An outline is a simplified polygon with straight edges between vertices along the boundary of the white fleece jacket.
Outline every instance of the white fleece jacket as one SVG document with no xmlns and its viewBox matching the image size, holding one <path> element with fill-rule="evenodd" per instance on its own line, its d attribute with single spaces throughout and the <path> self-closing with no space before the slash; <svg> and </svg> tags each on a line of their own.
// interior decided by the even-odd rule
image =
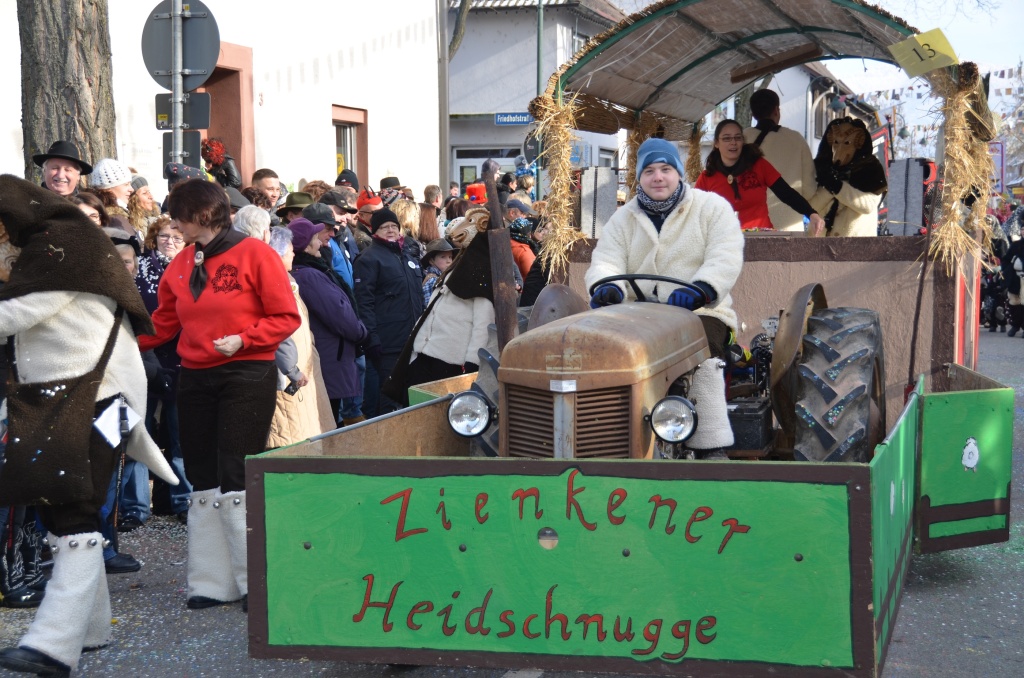
<svg viewBox="0 0 1024 678">
<path fill-rule="evenodd" d="M 100 358 L 114 319 L 115 302 L 108 297 L 88 293 L 55 291 L 33 293 L 0 302 L 0 337 L 4 340 L 13 335 L 20 383 L 33 383 L 81 376 L 94 368 Z M 122 323 L 106 370 L 97 395 L 97 401 L 122 392 L 130 407 L 144 419 L 147 405 L 147 381 L 138 346 L 127 314 Z M 175 485 L 179 482 L 141 421 L 133 428 L 128 441 L 127 453 L 170 484 Z"/>
<path fill-rule="evenodd" d="M 883 195 L 859 191 L 847 182 L 843 182 L 840 191 L 834 195 L 820 186 L 809 202 L 824 219 L 831 206 L 833 198 L 838 199 L 839 205 L 832 230 L 828 235 L 834 237 L 870 237 L 877 236 L 878 228 L 878 210 Z"/>
<path fill-rule="evenodd" d="M 781 126 L 779 130 L 766 134 L 760 146 L 765 158 L 775 167 L 790 186 L 798 193 L 809 201 L 814 194 L 817 187 L 814 164 L 810 149 L 803 136 L 794 130 Z M 804 233 L 803 215 L 799 214 L 778 199 L 773 192 L 768 191 L 767 198 L 770 219 L 776 230 Z M 744 130 L 744 137 L 747 143 L 754 143 L 762 130 L 752 127 Z"/>
<path fill-rule="evenodd" d="M 628 273 L 670 276 L 686 282 L 703 281 L 712 286 L 718 295 L 716 302 L 695 312 L 718 318 L 735 331 L 738 327 L 738 318 L 732 307 L 730 293 L 742 269 L 744 238 L 737 216 L 728 202 L 716 194 L 695 189 L 687 185 L 683 199 L 666 220 L 659 233 L 634 198 L 616 212 L 605 226 L 593 252 L 591 264 L 585 276 L 586 287 L 605 277 Z M 640 286 L 646 296 L 653 293 L 656 283 L 641 281 Z M 663 303 L 673 289 L 663 284 L 657 295 Z M 628 299 L 634 297 L 627 283 L 618 283 Z"/>
<path fill-rule="evenodd" d="M 421 353 L 453 365 L 462 365 L 468 362 L 479 364 L 478 350 L 486 346 L 488 339 L 488 326 L 495 321 L 494 308 L 492 302 L 485 298 L 461 299 L 444 286 L 435 289 L 434 294 L 440 296 L 416 336 L 410 361 Z"/>
</svg>

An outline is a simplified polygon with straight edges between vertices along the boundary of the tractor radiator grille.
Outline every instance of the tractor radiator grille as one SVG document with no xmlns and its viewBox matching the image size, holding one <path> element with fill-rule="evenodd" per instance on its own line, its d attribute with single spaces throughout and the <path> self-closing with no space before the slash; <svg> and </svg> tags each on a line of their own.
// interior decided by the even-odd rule
<svg viewBox="0 0 1024 678">
<path fill-rule="evenodd" d="M 630 438 L 630 390 L 629 386 L 576 393 L 576 425 L 574 446 L 576 458 L 629 458 Z M 554 393 L 508 384 L 506 388 L 506 404 L 505 423 L 508 427 L 508 454 L 512 457 L 549 458 L 553 457 L 554 417 Z"/>
<path fill-rule="evenodd" d="M 505 423 L 508 427 L 508 454 L 512 457 L 549 458 L 553 456 L 552 442 L 554 433 L 553 408 L 553 393 L 510 384 L 506 388 L 506 402 Z"/>
<path fill-rule="evenodd" d="M 575 457 L 580 458 L 629 458 L 630 438 L 630 387 L 616 387 L 577 394 L 576 425 L 576 442 Z"/>
</svg>

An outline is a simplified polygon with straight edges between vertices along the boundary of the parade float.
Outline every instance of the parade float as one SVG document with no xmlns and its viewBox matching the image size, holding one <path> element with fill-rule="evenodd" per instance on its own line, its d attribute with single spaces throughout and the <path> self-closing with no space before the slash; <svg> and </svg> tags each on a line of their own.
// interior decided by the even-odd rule
<svg viewBox="0 0 1024 678">
<path fill-rule="evenodd" d="M 919 34 L 894 16 L 855 0 L 683 0 L 657 3 L 596 38 L 551 77 L 548 92 L 530 105 L 545 140 L 551 184 L 548 207 L 556 232 L 543 253 L 553 270 L 550 294 L 520 319 L 496 297 L 495 348 L 481 359 L 481 373 L 415 387 L 409 408 L 247 460 L 250 652 L 254 657 L 699 676 L 880 676 L 912 555 L 1008 540 L 1014 391 L 976 372 L 979 262 L 985 244 L 980 205 L 962 199 L 988 178 L 986 106 L 976 67 L 949 64 L 926 72 L 946 114 L 942 186 L 924 237 L 814 238 L 783 235 L 748 236 L 743 271 L 732 293 L 744 345 L 761 347 L 748 380 L 732 384 L 731 417 L 737 441 L 726 462 L 679 459 L 687 427 L 685 381 L 708 348 L 695 317 L 679 309 L 644 302 L 576 313 L 591 246 L 572 224 L 572 176 L 568 161 L 573 129 L 628 130 L 632 152 L 650 134 L 690 143 L 695 126 L 714 105 L 765 74 L 824 57 L 895 60 L 889 48 Z"/>
</svg>

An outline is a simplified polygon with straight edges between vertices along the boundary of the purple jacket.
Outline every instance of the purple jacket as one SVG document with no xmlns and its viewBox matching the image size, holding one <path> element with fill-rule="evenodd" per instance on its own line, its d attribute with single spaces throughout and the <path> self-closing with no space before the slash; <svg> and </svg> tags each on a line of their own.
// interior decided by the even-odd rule
<svg viewBox="0 0 1024 678">
<path fill-rule="evenodd" d="M 299 295 L 308 309 L 311 329 L 321 364 L 321 372 L 329 398 L 338 399 L 360 395 L 362 391 L 355 364 L 357 345 L 367 338 L 367 330 L 359 319 L 347 295 L 322 271 L 306 266 L 297 266 L 291 272 L 299 287 Z"/>
</svg>

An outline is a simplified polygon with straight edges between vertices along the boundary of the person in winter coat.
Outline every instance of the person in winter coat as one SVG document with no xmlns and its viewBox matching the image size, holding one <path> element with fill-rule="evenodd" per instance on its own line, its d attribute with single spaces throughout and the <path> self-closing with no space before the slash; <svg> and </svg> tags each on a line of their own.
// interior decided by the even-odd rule
<svg viewBox="0 0 1024 678">
<path fill-rule="evenodd" d="M 201 145 L 201 155 L 206 164 L 207 171 L 224 188 L 232 187 L 239 190 L 242 185 L 241 178 L 234 160 L 225 147 L 221 139 L 212 138 L 203 141 Z"/>
<path fill-rule="evenodd" d="M 160 443 L 179 482 L 177 486 L 170 486 L 158 479 L 153 482 L 153 512 L 174 514 L 180 522 L 187 522 L 188 501 L 192 488 L 186 477 L 179 435 L 177 397 L 181 360 L 177 352 L 177 340 L 173 340 L 153 350 L 160 365 L 160 377 L 151 384 L 147 407 L 146 426 L 152 436 Z M 179 232 L 172 228 L 171 220 L 166 214 L 150 225 L 143 243 L 143 252 L 135 282 L 150 315 L 158 308 L 158 287 L 167 267 L 184 246 L 184 240 Z M 160 412 L 159 422 L 155 414 L 158 408 Z"/>
<path fill-rule="evenodd" d="M 296 443 L 337 427 L 331 412 L 328 394 L 320 376 L 321 372 L 319 354 L 313 344 L 308 311 L 299 294 L 298 285 L 292 277 L 291 287 L 302 321 L 300 326 L 288 339 L 294 351 L 294 371 L 307 382 L 291 393 L 286 390 L 288 384 L 279 384 L 276 406 L 267 447 L 271 449 Z M 286 227 L 271 228 L 269 246 L 280 255 L 286 270 L 291 271 L 295 252 L 292 245 L 292 232 Z M 278 358 L 286 342 L 282 342 L 277 354 Z M 281 369 L 279 359 L 277 368 Z"/>
<path fill-rule="evenodd" d="M 639 187 L 636 196 L 613 214 L 598 240 L 585 280 L 588 287 L 606 277 L 628 273 L 663 275 L 691 283 L 696 289 L 675 288 L 651 281 L 637 281 L 645 295 L 657 294 L 665 303 L 696 312 L 704 327 L 712 357 L 702 362 L 693 376 L 690 393 L 696 404 L 699 427 L 686 444 L 700 458 L 724 458 L 722 448 L 730 446 L 734 440 L 726 408 L 724 374 L 726 350 L 739 325 L 730 294 L 742 268 L 744 240 L 739 221 L 730 204 L 719 195 L 691 188 L 683 180 L 683 166 L 674 145 L 662 139 L 647 139 L 638 150 L 636 166 Z M 632 293 L 628 286 L 620 282 L 603 284 L 596 289 L 590 304 L 595 308 L 624 301 Z"/>
<path fill-rule="evenodd" d="M 780 125 L 781 116 L 779 95 L 771 89 L 759 89 L 750 96 L 750 110 L 757 122 L 755 126 L 743 130 L 745 141 L 760 149 L 768 162 L 775 167 L 789 186 L 807 201 L 812 197 L 816 189 L 814 161 L 808 145 L 801 134 L 795 130 Z M 767 197 L 770 219 L 776 230 L 804 233 L 803 216 L 785 204 L 773 193 Z"/>
<path fill-rule="evenodd" d="M 478 371 L 478 351 L 488 342 L 488 326 L 495 320 L 490 259 L 487 237 L 472 239 L 435 292 L 436 299 L 415 336 L 405 381 L 408 386 Z"/>
<path fill-rule="evenodd" d="M 383 208 L 374 212 L 371 219 L 372 243 L 354 262 L 355 292 L 359 316 L 366 328 L 368 335 L 365 344 L 367 363 L 364 388 L 363 412 L 366 417 L 372 417 L 399 409 L 398 403 L 380 393 L 380 388 L 395 366 L 414 325 L 423 311 L 422 281 L 423 274 L 418 261 L 410 258 L 403 250 L 403 240 L 397 216 L 389 209 Z"/>
<path fill-rule="evenodd" d="M 1004 282 L 1006 287 L 1009 305 L 1009 316 L 1007 336 L 1014 337 L 1024 326 L 1024 305 L 1022 305 L 1022 286 L 1021 281 L 1024 274 L 1024 239 L 1017 239 L 1011 243 L 1005 255 L 1000 259 Z"/>
<path fill-rule="evenodd" d="M 228 196 L 219 184 L 193 179 L 175 184 L 168 201 L 173 225 L 189 244 L 168 266 L 158 288 L 159 305 L 152 318 L 157 335 L 140 339 L 140 348 L 147 351 L 178 337 L 178 353 L 182 360 L 178 400 L 181 442 L 187 477 L 194 487 L 188 517 L 188 607 L 196 610 L 243 599 L 243 609 L 247 596 L 247 562 L 244 457 L 265 451 L 276 401 L 277 377 L 274 355 L 280 342 L 293 334 L 301 322 L 282 259 L 265 244 L 232 229 Z"/>
<path fill-rule="evenodd" d="M 109 355 L 93 402 L 68 401 L 68 407 L 98 414 L 122 399 L 141 417 L 146 411 L 146 381 L 135 333 L 153 331 L 145 307 L 113 244 L 78 208 L 60 196 L 14 176 L 0 176 L 0 218 L 13 245 L 21 248 L 7 284 L 0 288 L 0 336 L 12 338 L 16 382 L 24 384 L 50 383 L 82 377 Z M 37 453 L 38 469 L 47 476 L 35 486 L 30 478 L 17 475 L 10 442 L 0 482 L 0 504 L 8 503 L 11 487 L 38 496 L 38 512 L 47 532 L 54 563 L 45 598 L 18 646 L 0 651 L 0 667 L 44 675 L 67 675 L 76 667 L 83 649 L 103 647 L 110 641 L 111 617 L 98 512 L 104 503 L 117 456 L 107 439 L 90 427 L 89 431 L 53 431 L 52 447 L 43 446 Z M 126 440 L 126 452 L 172 484 L 176 479 L 143 425 L 132 426 Z M 68 458 L 67 448 L 83 439 L 89 435 L 88 459 Z M 63 487 L 78 500 L 57 499 L 53 493 Z M 12 412 L 11 430 L 18 424 Z"/>
<path fill-rule="evenodd" d="M 814 161 L 818 188 L 810 200 L 811 205 L 823 215 L 826 235 L 836 237 L 872 237 L 878 234 L 878 209 L 887 189 L 885 170 L 874 154 L 871 137 L 864 122 L 850 117 L 843 117 L 830 122 L 821 141 Z"/>
<path fill-rule="evenodd" d="M 353 417 L 342 417 L 341 407 L 343 399 L 356 397 L 362 393 L 355 362 L 358 345 L 366 339 L 367 331 L 354 310 L 351 292 L 326 261 L 322 259 L 318 233 L 324 230 L 324 224 L 315 224 L 303 217 L 289 223 L 295 256 L 292 274 L 299 286 L 299 293 L 309 312 L 310 326 L 321 359 L 321 374 L 327 391 L 335 422 L 350 419 L 344 425 L 356 423 L 357 414 Z"/>
</svg>

